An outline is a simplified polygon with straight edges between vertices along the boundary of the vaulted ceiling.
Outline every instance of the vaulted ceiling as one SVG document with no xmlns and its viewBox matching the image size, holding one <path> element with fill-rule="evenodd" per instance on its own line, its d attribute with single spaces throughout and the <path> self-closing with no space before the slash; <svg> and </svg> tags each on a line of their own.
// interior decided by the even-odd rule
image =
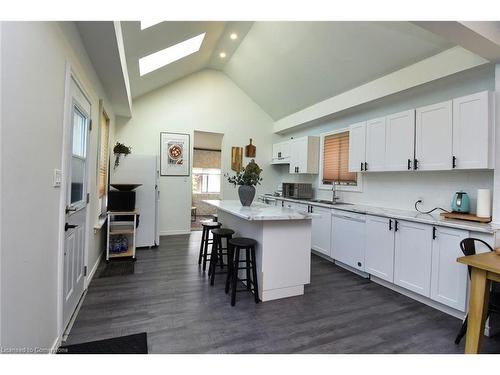
<svg viewBox="0 0 500 375">
<path fill-rule="evenodd" d="M 202 69 L 208 68 L 219 69 L 229 77 L 275 120 L 279 119 L 313 104 L 441 52 L 454 45 L 442 38 L 410 22 L 264 22 L 170 22 L 166 21 L 141 31 L 139 22 L 121 22 L 132 97 L 134 98 Z M 143 76 L 139 75 L 139 58 L 201 34 L 206 33 L 200 51 Z M 239 37 L 233 41 L 228 35 L 236 31 Z M 220 51 L 227 52 L 224 60 L 219 57 Z"/>
</svg>

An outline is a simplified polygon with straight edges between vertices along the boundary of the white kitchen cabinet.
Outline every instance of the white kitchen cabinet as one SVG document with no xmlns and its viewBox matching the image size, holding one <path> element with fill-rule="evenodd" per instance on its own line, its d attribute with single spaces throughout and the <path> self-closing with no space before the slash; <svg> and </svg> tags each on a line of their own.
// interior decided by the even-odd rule
<svg viewBox="0 0 500 375">
<path fill-rule="evenodd" d="M 431 225 L 399 220 L 396 220 L 395 225 L 394 279 L 395 284 L 427 297 L 430 297 L 431 271 L 432 227 Z"/>
<path fill-rule="evenodd" d="M 492 97 L 490 93 L 486 91 L 454 99 L 453 102 L 453 167 L 457 169 L 484 169 L 493 167 L 493 120 L 490 103 Z"/>
<path fill-rule="evenodd" d="M 272 164 L 289 164 L 290 162 L 290 141 L 283 141 L 285 142 L 281 142 L 273 144 Z"/>
<path fill-rule="evenodd" d="M 423 107 L 417 108 L 416 113 L 415 162 L 414 169 L 423 170 L 446 170 L 452 168 L 452 147 L 453 131 L 452 100 Z"/>
<path fill-rule="evenodd" d="M 295 174 L 317 174 L 319 170 L 319 137 L 311 136 L 306 136 L 304 137 L 296 138 L 289 140 L 290 162 L 290 173 Z"/>
<path fill-rule="evenodd" d="M 365 258 L 365 272 L 392 283 L 394 280 L 394 239 L 395 220 L 390 218 L 373 216 L 367 216 L 366 221 L 366 235 Z"/>
<path fill-rule="evenodd" d="M 363 169 L 366 171 L 385 171 L 386 136 L 386 118 L 384 117 L 379 118 L 367 121 L 366 126 L 366 163 Z"/>
<path fill-rule="evenodd" d="M 457 262 L 456 259 L 463 255 L 459 245 L 462 239 L 469 237 L 469 231 L 443 227 L 434 227 L 434 239 L 432 242 L 432 259 L 431 282 L 430 297 L 434 300 L 461 311 L 466 311 L 467 278 L 468 278 L 467 266 Z"/>
<path fill-rule="evenodd" d="M 364 170 L 364 166 L 366 161 L 366 122 L 359 122 L 361 123 L 354 124 L 349 127 L 349 172 L 359 172 Z"/>
<path fill-rule="evenodd" d="M 415 156 L 415 111 L 414 109 L 387 116 L 386 121 L 385 166 L 385 170 L 390 171 L 401 171 L 413 169 L 413 160 Z"/>
<path fill-rule="evenodd" d="M 337 261 L 352 267 L 361 271 L 365 271 L 365 215 L 354 213 L 334 210 L 332 216 L 332 253 L 331 257 Z"/>
<path fill-rule="evenodd" d="M 311 211 L 320 216 L 313 216 L 312 221 L 312 249 L 330 257 L 331 255 L 331 246 L 332 214 L 331 209 L 325 208 L 323 207 L 311 206 Z"/>
</svg>

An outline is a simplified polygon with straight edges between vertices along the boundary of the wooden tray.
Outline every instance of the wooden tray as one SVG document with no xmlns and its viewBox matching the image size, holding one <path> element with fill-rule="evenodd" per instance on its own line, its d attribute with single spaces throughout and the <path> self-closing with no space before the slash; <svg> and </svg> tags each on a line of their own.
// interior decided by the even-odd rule
<svg viewBox="0 0 500 375">
<path fill-rule="evenodd" d="M 491 222 L 491 217 L 488 218 L 478 217 L 474 215 L 461 213 L 452 212 L 450 213 L 442 213 L 439 215 L 445 218 L 471 221 L 483 223 L 487 223 Z"/>
</svg>

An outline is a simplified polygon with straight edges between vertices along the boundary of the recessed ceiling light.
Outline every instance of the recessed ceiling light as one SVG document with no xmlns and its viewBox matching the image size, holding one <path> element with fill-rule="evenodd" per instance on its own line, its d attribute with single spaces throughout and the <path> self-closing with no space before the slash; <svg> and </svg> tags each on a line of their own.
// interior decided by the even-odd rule
<svg viewBox="0 0 500 375">
<path fill-rule="evenodd" d="M 205 33 L 204 33 L 184 41 L 139 59 L 139 68 L 141 76 L 160 68 L 194 53 L 199 50 L 204 39 Z"/>
<path fill-rule="evenodd" d="M 236 33 L 231 33 L 230 35 L 230 39 L 235 40 L 239 37 L 238 36 Z"/>
<path fill-rule="evenodd" d="M 164 21 L 140 21 L 141 30 L 143 30 L 153 26 L 162 22 Z"/>
<path fill-rule="evenodd" d="M 224 52 L 222 52 L 219 54 L 220 58 L 224 59 L 226 57 L 226 53 Z"/>
</svg>

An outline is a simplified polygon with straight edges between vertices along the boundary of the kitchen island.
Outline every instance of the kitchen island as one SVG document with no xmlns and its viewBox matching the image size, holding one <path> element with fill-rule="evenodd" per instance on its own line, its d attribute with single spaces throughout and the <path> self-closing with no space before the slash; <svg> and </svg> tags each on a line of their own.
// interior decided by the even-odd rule
<svg viewBox="0 0 500 375">
<path fill-rule="evenodd" d="M 260 297 L 262 302 L 304 294 L 304 285 L 310 283 L 311 233 L 311 219 L 313 214 L 305 213 L 284 207 L 270 206 L 256 202 L 249 207 L 243 207 L 239 201 L 233 200 L 205 200 L 204 202 L 217 208 L 219 221 L 223 227 L 235 230 L 235 236 L 254 238 L 258 243 L 256 248 L 257 270 Z"/>
</svg>

